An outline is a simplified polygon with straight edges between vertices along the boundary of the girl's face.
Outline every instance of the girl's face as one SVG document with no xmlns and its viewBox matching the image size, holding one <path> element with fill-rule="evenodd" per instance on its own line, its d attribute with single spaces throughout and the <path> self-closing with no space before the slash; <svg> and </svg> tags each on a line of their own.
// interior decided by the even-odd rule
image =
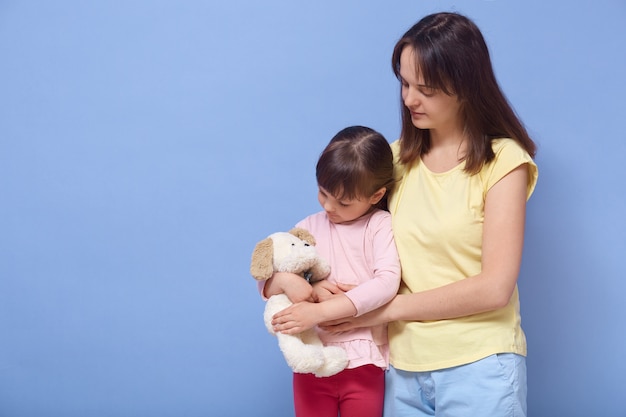
<svg viewBox="0 0 626 417">
<path fill-rule="evenodd" d="M 460 103 L 456 95 L 451 96 L 438 89 L 425 85 L 422 76 L 418 74 L 415 51 L 410 47 L 405 47 L 400 56 L 400 70 L 402 99 L 404 104 L 410 112 L 413 125 L 421 129 L 430 129 L 431 133 L 444 132 L 462 127 L 460 112 Z"/>
<path fill-rule="evenodd" d="M 318 198 L 320 204 L 325 211 L 330 221 L 339 224 L 349 222 L 357 219 L 367 213 L 371 209 L 373 205 L 377 204 L 386 192 L 385 188 L 382 188 L 369 198 L 353 199 L 352 200 L 344 199 L 338 200 L 322 187 L 319 187 Z"/>
</svg>

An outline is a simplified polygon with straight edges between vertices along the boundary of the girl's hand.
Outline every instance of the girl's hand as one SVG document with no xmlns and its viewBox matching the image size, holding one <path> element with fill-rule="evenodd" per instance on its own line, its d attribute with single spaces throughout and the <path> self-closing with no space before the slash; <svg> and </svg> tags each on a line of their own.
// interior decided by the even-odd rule
<svg viewBox="0 0 626 417">
<path fill-rule="evenodd" d="M 343 292 L 347 292 L 356 287 L 358 285 L 350 284 L 337 283 L 337 287 Z"/>
<path fill-rule="evenodd" d="M 317 302 L 322 302 L 327 300 L 338 294 L 344 293 L 357 286 L 355 285 L 345 284 L 337 283 L 339 284 L 334 284 L 326 280 L 322 280 L 317 282 L 313 284 L 313 299 Z"/>
<path fill-rule="evenodd" d="M 316 302 L 322 302 L 327 300 L 335 294 L 342 292 L 336 285 L 326 280 L 321 280 L 313 284 L 313 300 Z"/>
<path fill-rule="evenodd" d="M 274 331 L 286 334 L 297 334 L 312 328 L 319 323 L 315 319 L 320 316 L 317 310 L 318 304 L 307 302 L 299 302 L 277 313 L 273 316 L 272 323 Z"/>
</svg>

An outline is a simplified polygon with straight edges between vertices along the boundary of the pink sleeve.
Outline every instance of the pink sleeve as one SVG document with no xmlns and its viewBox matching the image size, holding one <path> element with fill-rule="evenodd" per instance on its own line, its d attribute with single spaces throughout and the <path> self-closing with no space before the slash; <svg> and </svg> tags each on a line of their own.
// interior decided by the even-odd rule
<svg viewBox="0 0 626 417">
<path fill-rule="evenodd" d="M 397 293 L 399 287 L 401 276 L 400 262 L 395 243 L 391 226 L 391 219 L 390 215 L 376 216 L 376 220 L 371 225 L 373 264 L 373 277 L 347 292 L 346 296 L 350 299 L 357 309 L 356 317 L 375 309 L 389 302 Z"/>
<path fill-rule="evenodd" d="M 267 301 L 267 297 L 264 296 L 264 289 L 266 281 L 264 279 L 263 281 L 259 281 L 257 282 L 258 290 L 260 294 L 264 301 Z"/>
</svg>

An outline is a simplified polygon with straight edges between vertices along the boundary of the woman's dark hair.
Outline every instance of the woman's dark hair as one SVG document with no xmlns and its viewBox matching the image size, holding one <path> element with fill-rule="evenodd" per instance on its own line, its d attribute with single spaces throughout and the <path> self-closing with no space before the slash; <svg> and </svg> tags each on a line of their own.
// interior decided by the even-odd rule
<svg viewBox="0 0 626 417">
<path fill-rule="evenodd" d="M 387 196 L 392 190 L 394 184 L 393 171 L 393 156 L 388 142 L 381 134 L 370 128 L 361 126 L 351 126 L 340 131 L 333 137 L 320 156 L 316 168 L 316 176 L 318 185 L 327 191 L 334 197 L 338 199 L 352 199 L 369 198 L 381 188 L 386 188 L 386 194 L 376 206 L 382 209 L 387 209 Z"/>
<path fill-rule="evenodd" d="M 492 139 L 509 137 L 515 140 L 534 158 L 536 146 L 530 137 L 501 90 L 494 75 L 488 49 L 480 30 L 469 18 L 456 13 L 444 13 L 427 15 L 407 31 L 395 45 L 392 57 L 392 68 L 397 78 L 401 80 L 400 73 L 400 57 L 405 48 L 410 48 L 415 52 L 416 66 L 426 85 L 439 89 L 446 94 L 458 96 L 460 104 L 460 112 L 464 122 L 465 132 L 469 140 L 465 157 L 465 170 L 469 173 L 477 173 L 483 165 L 493 159 Z M 429 151 L 431 143 L 429 130 L 418 129 L 412 123 L 409 110 L 402 104 L 402 127 L 400 143 L 400 162 L 409 165 Z"/>
</svg>

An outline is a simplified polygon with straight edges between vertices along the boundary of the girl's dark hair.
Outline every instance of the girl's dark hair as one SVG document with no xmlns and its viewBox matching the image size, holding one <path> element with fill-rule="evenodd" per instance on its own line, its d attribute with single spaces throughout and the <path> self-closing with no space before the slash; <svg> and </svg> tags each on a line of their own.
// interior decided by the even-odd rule
<svg viewBox="0 0 626 417">
<path fill-rule="evenodd" d="M 464 120 L 466 134 L 469 140 L 465 157 L 465 170 L 469 173 L 477 173 L 483 165 L 493 159 L 492 139 L 509 137 L 516 140 L 533 158 L 537 148 L 501 90 L 494 75 L 488 49 L 480 30 L 469 18 L 456 13 L 444 13 L 427 15 L 407 31 L 395 45 L 392 57 L 392 67 L 396 77 L 400 79 L 400 58 L 404 48 L 410 48 L 415 52 L 416 66 L 426 85 L 439 89 L 449 95 L 455 95 L 459 98 L 461 116 Z M 429 130 L 418 129 L 412 123 L 409 110 L 402 104 L 402 126 L 399 158 L 402 163 L 410 165 L 430 150 L 431 143 Z"/>
<path fill-rule="evenodd" d="M 327 191 L 334 197 L 338 199 L 351 199 L 368 198 L 381 188 L 386 187 L 386 194 L 376 206 L 382 209 L 387 209 L 387 196 L 392 190 L 394 184 L 393 171 L 393 156 L 388 142 L 381 134 L 370 128 L 361 126 L 351 126 L 340 131 L 333 137 L 320 156 L 316 168 L 316 176 L 318 185 Z"/>
</svg>

